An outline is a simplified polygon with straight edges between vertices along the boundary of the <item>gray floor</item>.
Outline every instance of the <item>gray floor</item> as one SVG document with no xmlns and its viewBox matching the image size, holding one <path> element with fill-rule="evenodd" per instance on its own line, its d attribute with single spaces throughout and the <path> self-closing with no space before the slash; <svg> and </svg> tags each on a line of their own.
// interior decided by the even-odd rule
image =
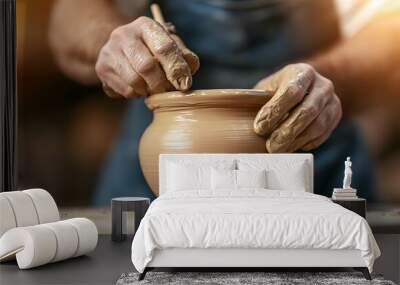
<svg viewBox="0 0 400 285">
<path fill-rule="evenodd" d="M 101 235 L 96 250 L 87 256 L 84 256 L 52 264 L 45 265 L 37 268 L 26 270 L 19 270 L 17 266 L 16 262 L 0 263 L 0 285 L 17 284 L 115 284 L 122 273 L 127 272 L 134 271 L 130 258 L 130 251 L 131 241 L 130 239 L 120 243 L 116 243 L 112 242 L 110 236 Z"/>
<path fill-rule="evenodd" d="M 135 271 L 130 259 L 130 253 L 131 239 L 118 243 L 111 242 L 110 235 L 99 235 L 99 243 L 95 251 L 87 256 L 80 257 L 73 259 L 43 266 L 38 268 L 27 270 L 19 270 L 15 262 L 12 262 L 0 264 L 0 285 L 17 284 L 115 284 L 122 273 Z M 400 270 L 398 270 L 400 263 L 400 207 L 390 208 L 385 207 L 368 213 L 367 218 L 375 235 L 382 252 L 382 256 L 377 260 L 375 268 L 376 272 L 382 274 L 388 279 L 400 284 Z M 109 208 L 107 210 L 108 219 L 104 218 L 103 211 L 96 210 L 94 215 L 92 210 L 90 210 L 93 215 L 83 214 L 81 209 L 75 213 L 69 213 L 63 218 L 70 218 L 75 216 L 87 216 L 94 220 L 101 232 L 110 232 L 109 213 Z"/>
</svg>

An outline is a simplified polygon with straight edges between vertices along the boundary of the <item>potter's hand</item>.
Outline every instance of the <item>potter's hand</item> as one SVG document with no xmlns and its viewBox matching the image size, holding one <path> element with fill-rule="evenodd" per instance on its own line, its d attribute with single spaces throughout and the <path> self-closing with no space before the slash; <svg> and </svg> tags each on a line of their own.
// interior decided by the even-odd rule
<svg viewBox="0 0 400 285">
<path fill-rule="evenodd" d="M 181 40 L 175 35 L 169 33 L 166 29 L 153 20 L 147 17 L 141 17 L 126 25 L 116 28 L 111 34 L 108 41 L 101 50 L 98 57 L 95 69 L 97 74 L 100 79 L 107 94 L 111 97 L 129 97 L 146 96 L 150 94 L 163 92 L 174 89 L 181 90 L 186 90 L 190 88 L 192 83 L 192 76 L 197 70 L 199 66 L 199 61 L 197 56 L 185 46 Z"/>
<path fill-rule="evenodd" d="M 307 64 L 302 63 L 289 65 L 272 75 L 260 81 L 255 87 L 258 89 L 267 89 L 275 91 L 275 93 L 271 100 L 264 105 L 258 113 L 254 122 L 254 129 L 257 134 L 267 137 L 266 146 L 268 152 L 292 152 L 298 150 L 303 150 L 308 151 L 317 147 L 323 143 L 329 136 L 340 120 L 342 115 L 342 109 L 340 100 L 335 93 L 333 83 L 328 79 L 323 77 L 311 66 Z"/>
</svg>

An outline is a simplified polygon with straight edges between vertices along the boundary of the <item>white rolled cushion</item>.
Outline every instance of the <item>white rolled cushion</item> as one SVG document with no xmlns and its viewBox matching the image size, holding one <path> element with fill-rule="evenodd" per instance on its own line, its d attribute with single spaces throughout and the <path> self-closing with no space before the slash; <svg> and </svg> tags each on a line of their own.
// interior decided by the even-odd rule
<svg viewBox="0 0 400 285">
<path fill-rule="evenodd" d="M 3 197 L 0 193 L 0 237 L 8 230 L 17 227 L 16 222 L 12 207 L 11 207 L 10 203 L 7 198 Z"/>
<path fill-rule="evenodd" d="M 29 195 L 21 191 L 13 191 L 9 192 L 4 192 L 0 194 L 4 197 L 8 199 L 13 210 L 15 217 L 17 227 L 21 227 L 35 225 L 39 223 L 38 215 L 35 207 L 32 200 Z"/>
<path fill-rule="evenodd" d="M 237 187 L 238 189 L 245 188 L 267 188 L 267 172 L 264 168 L 264 170 L 236 170 L 236 177 Z"/>
<path fill-rule="evenodd" d="M 35 188 L 37 189 L 28 189 L 21 192 L 28 194 L 32 200 L 36 209 L 38 216 L 39 222 L 40 224 L 54 222 L 60 220 L 59 212 L 56 204 L 52 196 L 48 192 L 43 189 Z"/>
<path fill-rule="evenodd" d="M 42 265 L 51 262 L 55 255 L 57 246 L 55 233 L 52 230 L 42 225 L 38 225 L 34 226 L 13 228 L 6 232 L 0 239 L 0 261 L 16 254 L 17 263 L 20 269 L 26 269 Z"/>
<path fill-rule="evenodd" d="M 63 221 L 59 221 L 41 225 L 50 229 L 55 233 L 57 245 L 56 252 L 51 262 L 55 262 L 73 257 L 78 249 L 78 234 L 74 226 L 67 222 Z"/>
<path fill-rule="evenodd" d="M 211 186 L 212 190 L 226 190 L 231 191 L 236 189 L 236 172 L 235 170 L 223 169 L 218 169 L 212 168 L 211 171 Z"/>
<path fill-rule="evenodd" d="M 97 229 L 93 222 L 85 218 L 75 218 L 70 220 L 58 221 L 53 223 L 36 225 L 27 227 L 19 227 L 8 230 L 0 239 L 0 261 L 10 260 L 16 257 L 18 265 L 20 269 L 26 269 L 65 259 L 82 255 L 91 251 L 96 247 L 98 238 Z"/>
<path fill-rule="evenodd" d="M 74 219 L 65 220 L 64 222 L 71 224 L 76 230 L 78 234 L 78 247 L 74 255 L 74 257 L 85 254 L 95 249 L 98 239 L 98 232 L 95 224 L 91 221 L 85 218 L 72 218 Z"/>
</svg>

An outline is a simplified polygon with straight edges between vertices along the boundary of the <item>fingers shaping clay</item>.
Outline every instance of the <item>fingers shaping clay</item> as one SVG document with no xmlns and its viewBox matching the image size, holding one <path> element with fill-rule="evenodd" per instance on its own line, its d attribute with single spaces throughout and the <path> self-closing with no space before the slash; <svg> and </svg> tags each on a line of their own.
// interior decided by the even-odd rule
<svg viewBox="0 0 400 285">
<path fill-rule="evenodd" d="M 166 30 L 159 24 L 155 22 L 150 22 L 142 28 L 142 39 L 149 48 L 159 62 L 163 69 L 169 82 L 178 90 L 186 90 L 190 88 L 192 84 L 191 70 L 188 64 L 185 60 L 181 51 L 175 41 L 171 38 Z"/>
<path fill-rule="evenodd" d="M 39 224 L 54 222 L 60 220 L 59 212 L 56 204 L 52 196 L 46 191 L 42 189 L 37 188 L 35 189 L 28 189 L 21 192 L 28 194 L 32 200 L 36 209 L 39 221 Z"/>
<path fill-rule="evenodd" d="M 180 64 L 179 53 L 182 53 L 184 60 L 189 67 L 192 76 L 199 68 L 199 60 L 196 54 L 189 50 L 180 38 L 175 34 L 176 32 L 174 25 L 171 23 L 166 23 L 163 16 L 160 8 L 158 4 L 152 3 L 154 4 L 150 5 L 151 12 L 155 21 L 159 23 L 169 35 L 176 45 L 177 49 L 175 52 L 175 58 L 174 63 Z M 175 87 L 178 90 L 187 90 L 191 87 L 192 81 L 191 76 L 185 75 L 185 69 L 187 68 L 182 67 L 177 69 L 178 78 L 177 80 L 175 75 L 171 77 L 167 71 L 167 77 Z"/>
<path fill-rule="evenodd" d="M 46 224 L 24 227 L 15 228 L 8 231 L 0 238 L 0 261 L 4 261 L 16 256 L 17 262 L 20 269 L 26 269 L 36 267 L 47 263 L 60 261 L 65 259 L 82 255 L 91 251 L 96 247 L 98 236 L 97 229 L 93 222 L 84 218 L 77 218 L 68 220 Z"/>
<path fill-rule="evenodd" d="M 181 50 L 183 54 L 183 56 L 185 60 L 189 66 L 191 71 L 191 74 L 194 75 L 198 70 L 200 66 L 200 62 L 198 57 L 195 53 L 188 49 L 181 39 L 176 35 L 174 34 L 170 34 L 171 38 L 174 40 L 177 45 Z"/>
<path fill-rule="evenodd" d="M 185 92 L 171 92 L 153 95 L 146 99 L 146 106 L 154 112 L 153 120 L 142 136 L 139 148 L 139 155 L 141 167 L 145 177 L 153 192 L 158 196 L 158 158 L 160 153 L 261 153 L 266 152 L 265 139 L 257 135 L 253 129 L 253 122 L 258 110 L 271 98 L 272 93 L 266 90 L 242 89 L 215 89 L 213 90 L 197 90 Z"/>
</svg>

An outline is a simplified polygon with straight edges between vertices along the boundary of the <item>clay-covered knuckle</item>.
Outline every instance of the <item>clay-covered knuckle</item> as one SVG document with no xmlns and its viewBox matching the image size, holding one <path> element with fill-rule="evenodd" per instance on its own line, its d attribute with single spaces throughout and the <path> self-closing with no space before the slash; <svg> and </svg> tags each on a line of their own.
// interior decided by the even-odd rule
<svg viewBox="0 0 400 285">
<path fill-rule="evenodd" d="M 297 69 L 302 71 L 303 72 L 304 72 L 310 76 L 313 76 L 316 72 L 316 71 L 312 65 L 305 63 L 299 63 L 295 64 L 295 65 Z"/>
<path fill-rule="evenodd" d="M 200 66 L 200 62 L 199 58 L 196 54 L 189 50 L 186 50 L 183 55 L 190 68 L 191 72 L 192 75 L 196 73 L 198 70 Z"/>
<path fill-rule="evenodd" d="M 184 60 L 185 60 L 189 67 L 192 75 L 196 73 L 200 66 L 200 62 L 198 57 L 195 53 L 188 49 L 181 39 L 176 35 L 172 33 L 171 37 L 175 42 L 178 48 L 179 48 Z"/>
<path fill-rule="evenodd" d="M 134 88 L 136 87 L 134 86 L 139 86 L 140 81 L 139 80 L 138 76 L 135 72 L 131 70 L 126 69 L 122 71 L 121 76 L 124 79 L 128 85 Z"/>
<path fill-rule="evenodd" d="M 165 40 L 158 42 L 154 45 L 154 52 L 156 55 L 157 56 L 164 57 L 168 57 L 177 53 L 178 51 L 178 47 L 176 43 L 171 39 L 170 38 L 166 38 Z"/>
<path fill-rule="evenodd" d="M 333 102 L 334 106 L 333 108 L 334 118 L 334 122 L 331 129 L 333 130 L 338 125 L 342 118 L 343 114 L 342 105 L 340 100 L 338 96 L 334 95 Z"/>
<path fill-rule="evenodd" d="M 287 145 L 282 145 L 270 139 L 269 138 L 266 142 L 266 148 L 268 153 L 279 153 L 286 152 Z"/>
<path fill-rule="evenodd" d="M 305 92 L 306 90 L 316 78 L 317 74 L 314 68 L 308 64 L 300 63 L 301 64 L 296 64 L 294 68 L 295 70 L 294 75 L 295 73 L 295 78 L 294 80 L 299 88 L 304 90 L 302 91 Z"/>
<path fill-rule="evenodd" d="M 321 116 L 315 120 L 312 124 L 313 125 L 312 132 L 312 137 L 317 137 L 324 134 L 328 131 L 327 124 L 327 118 L 325 118 L 322 116 Z"/>
<path fill-rule="evenodd" d="M 343 117 L 343 112 L 341 104 L 339 103 L 336 114 L 337 114 L 336 116 L 335 127 L 337 126 L 342 119 Z"/>
<path fill-rule="evenodd" d="M 126 31 L 126 27 L 124 26 L 120 26 L 112 31 L 110 35 L 110 42 L 116 43 L 121 42 L 122 42 L 128 39 L 128 37 Z"/>
<path fill-rule="evenodd" d="M 191 87 L 192 81 L 191 75 L 191 71 L 181 52 L 178 48 L 175 42 L 171 39 L 162 43 L 157 44 L 154 48 L 155 55 L 160 62 L 166 74 L 167 79 L 173 84 L 176 89 L 181 90 L 186 90 Z"/>
<path fill-rule="evenodd" d="M 339 112 L 340 112 L 340 116 L 342 116 L 342 104 L 340 99 L 335 93 L 332 99 L 334 106 L 336 107 L 336 111 Z"/>
<path fill-rule="evenodd" d="M 270 140 L 277 144 L 284 146 L 290 145 L 294 140 L 295 139 L 295 135 L 293 131 L 294 130 L 289 127 L 280 126 L 279 130 L 274 131 L 270 137 Z"/>
<path fill-rule="evenodd" d="M 189 89 L 191 87 L 192 83 L 192 78 L 190 69 L 188 65 L 178 64 L 174 64 L 172 68 L 167 71 L 166 74 L 168 81 L 172 83 L 174 87 L 178 90 L 184 91 Z"/>
<path fill-rule="evenodd" d="M 268 128 L 265 125 L 265 121 L 260 121 L 258 120 L 253 122 L 253 128 L 255 133 L 259 135 L 264 135 L 268 132 Z"/>
<path fill-rule="evenodd" d="M 139 57 L 134 67 L 135 71 L 144 76 L 145 76 L 154 71 L 158 65 L 158 62 L 155 58 L 151 57 Z"/>
<path fill-rule="evenodd" d="M 109 87 L 103 87 L 103 90 L 106 95 L 110 98 L 116 99 L 117 98 L 121 98 L 122 96 Z"/>
<path fill-rule="evenodd" d="M 258 113 L 253 123 L 253 128 L 256 134 L 261 135 L 265 135 L 271 132 L 271 121 L 272 107 L 268 105 L 266 105 L 262 107 L 262 108 Z"/>
<path fill-rule="evenodd" d="M 291 63 L 293 64 L 289 64 L 285 66 L 279 71 L 277 72 L 284 74 L 290 74 L 297 73 L 300 69 L 299 64 L 295 63 Z"/>
<path fill-rule="evenodd" d="M 129 76 L 129 83 L 128 81 L 129 86 L 133 88 L 133 91 L 139 95 L 144 96 L 148 95 L 147 94 L 146 85 L 143 80 L 138 76 L 136 74 Z"/>
<path fill-rule="evenodd" d="M 321 85 L 320 89 L 323 94 L 329 95 L 333 95 L 335 91 L 334 85 L 332 81 L 324 77 L 322 87 Z"/>
<path fill-rule="evenodd" d="M 111 98 L 124 97 L 122 93 L 123 93 L 123 91 L 120 85 L 112 81 L 111 78 L 105 78 L 105 79 L 103 82 L 103 89 L 106 94 L 107 95 Z"/>
<path fill-rule="evenodd" d="M 291 153 L 301 149 L 301 148 L 303 144 L 299 141 L 297 139 L 293 142 L 287 147 L 286 152 Z"/>
<path fill-rule="evenodd" d="M 299 112 L 298 120 L 305 122 L 308 122 L 315 118 L 320 114 L 320 110 L 317 106 L 313 105 L 309 105 L 309 106 L 300 107 Z"/>
<path fill-rule="evenodd" d="M 271 87 L 270 84 L 271 86 L 270 81 L 270 80 L 267 76 L 267 78 L 265 78 L 259 81 L 254 87 L 254 89 L 267 89 Z"/>
<path fill-rule="evenodd" d="M 161 79 L 159 79 L 159 80 L 148 83 L 148 93 L 153 94 L 162 93 L 166 91 L 167 91 L 167 89 L 168 83 Z"/>
<path fill-rule="evenodd" d="M 107 72 L 107 68 L 103 61 L 97 61 L 95 65 L 95 71 L 97 75 L 100 79 L 101 80 L 106 76 Z"/>
<path fill-rule="evenodd" d="M 97 74 L 98 73 L 102 74 L 106 73 L 112 69 L 110 63 L 112 60 L 112 53 L 108 43 L 107 44 L 103 46 L 99 53 L 95 66 L 95 70 Z"/>
<path fill-rule="evenodd" d="M 282 142 L 286 141 L 288 142 L 292 142 L 295 138 L 297 136 L 303 131 L 307 124 L 308 123 L 302 120 L 298 120 L 299 116 L 295 116 L 297 117 L 293 119 L 291 119 L 285 122 L 280 126 L 280 130 L 281 130 L 277 139 L 278 140 Z"/>
<path fill-rule="evenodd" d="M 140 16 L 131 23 L 135 28 L 142 29 L 150 26 L 154 24 L 155 22 L 151 18 L 144 16 Z"/>
<path fill-rule="evenodd" d="M 297 103 L 301 101 L 304 95 L 304 93 L 301 88 L 298 84 L 291 82 L 293 83 L 288 84 L 285 89 L 281 96 L 283 97 L 282 100 L 289 102 Z"/>
<path fill-rule="evenodd" d="M 128 93 L 129 93 L 128 86 L 129 85 L 122 84 L 118 81 L 115 81 L 115 77 L 114 80 L 110 77 L 105 80 L 105 84 L 103 85 L 103 89 L 106 91 L 107 95 L 115 95 L 112 93 L 115 93 L 123 97 L 127 97 Z M 113 97 L 115 96 L 111 96 L 109 97 Z"/>
<path fill-rule="evenodd" d="M 318 142 L 314 141 L 312 142 L 311 142 L 305 145 L 302 149 L 305 151 L 310 151 L 318 147 L 319 146 Z M 323 142 L 319 143 L 322 144 L 322 143 Z"/>
<path fill-rule="evenodd" d="M 314 149 L 315 149 L 320 146 L 330 137 L 331 133 L 332 132 L 329 132 L 313 140 L 307 144 L 303 147 L 301 148 L 305 151 L 310 151 Z"/>
<path fill-rule="evenodd" d="M 131 86 L 127 85 L 124 85 L 120 87 L 118 91 L 119 94 L 126 98 L 135 97 L 134 94 L 135 94 L 134 90 Z"/>
<path fill-rule="evenodd" d="M 324 121 L 329 129 L 334 129 L 340 121 L 342 117 L 342 108 L 340 100 L 335 94 L 328 103 L 327 105 L 323 111 L 320 116 L 324 115 L 325 116 Z"/>
</svg>

